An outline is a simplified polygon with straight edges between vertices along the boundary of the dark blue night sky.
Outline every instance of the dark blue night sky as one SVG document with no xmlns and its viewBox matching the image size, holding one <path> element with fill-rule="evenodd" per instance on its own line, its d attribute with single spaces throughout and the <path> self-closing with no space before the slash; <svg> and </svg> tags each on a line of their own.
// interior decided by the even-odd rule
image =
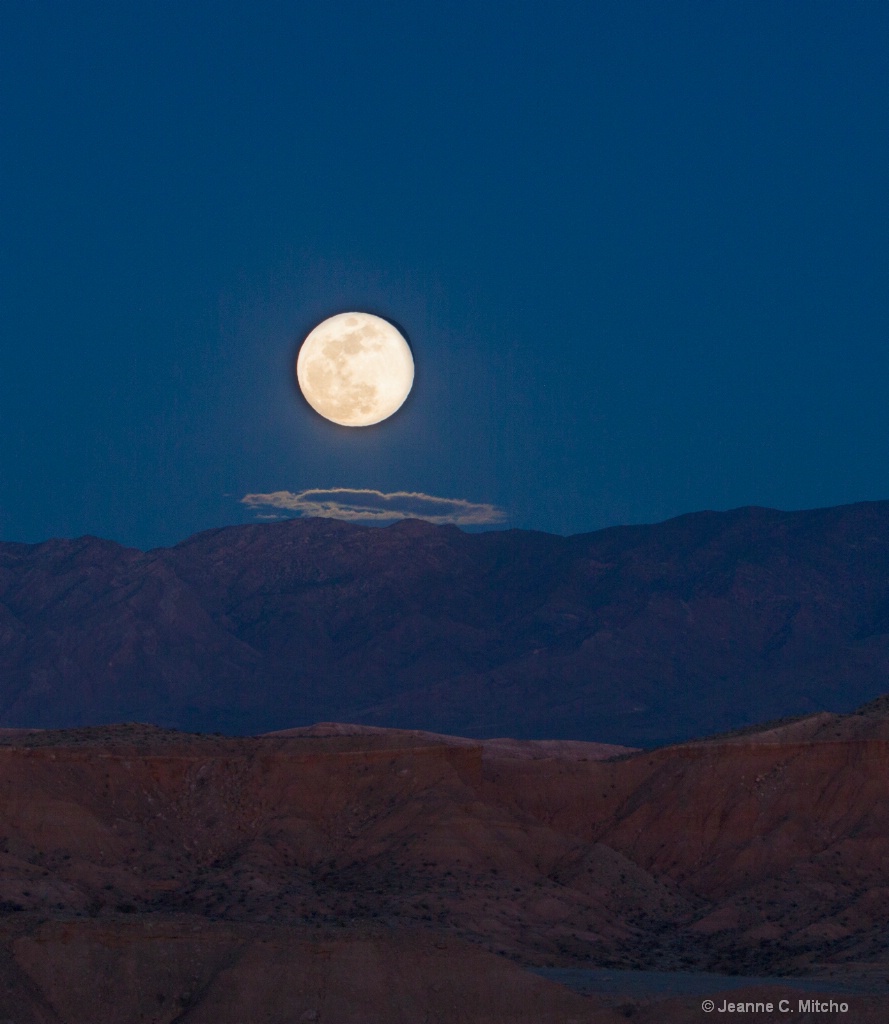
<svg viewBox="0 0 889 1024">
<path fill-rule="evenodd" d="M 0 539 L 29 541 L 89 533 L 144 547 L 175 542 L 200 529 L 255 519 L 243 495 L 331 488 L 407 492 L 496 507 L 504 525 L 567 533 L 751 504 L 793 509 L 889 497 L 889 4 L 874 2 L 639 2 L 411 3 L 5 2 L 0 10 L 0 234 L 2 238 Z M 299 342 L 319 319 L 347 309 L 367 309 L 402 325 L 413 347 L 418 377 L 408 402 L 392 420 L 365 430 L 334 427 L 311 411 L 296 390 L 292 369 Z"/>
</svg>

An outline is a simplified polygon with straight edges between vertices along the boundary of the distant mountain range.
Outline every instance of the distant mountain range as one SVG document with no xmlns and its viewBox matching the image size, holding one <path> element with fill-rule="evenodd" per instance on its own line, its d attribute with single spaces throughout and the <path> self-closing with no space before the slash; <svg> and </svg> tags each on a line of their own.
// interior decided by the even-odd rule
<svg viewBox="0 0 889 1024">
<path fill-rule="evenodd" d="M 638 746 L 658 745 L 778 717 L 828 710 L 843 713 L 889 689 L 889 502 L 871 502 L 813 511 L 784 512 L 761 508 L 690 514 L 656 525 L 613 528 L 568 538 L 519 530 L 471 534 L 410 519 L 381 530 L 321 518 L 231 527 L 201 533 L 172 548 L 143 552 L 95 538 L 0 544 L 0 726 L 66 727 L 134 720 L 205 732 L 256 733 L 327 719 L 474 736 L 589 740 Z"/>
</svg>

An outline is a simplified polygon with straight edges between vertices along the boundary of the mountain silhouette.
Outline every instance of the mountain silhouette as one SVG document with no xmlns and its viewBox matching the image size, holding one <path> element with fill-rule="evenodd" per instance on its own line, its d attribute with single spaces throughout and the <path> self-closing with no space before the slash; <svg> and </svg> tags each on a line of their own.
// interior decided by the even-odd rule
<svg viewBox="0 0 889 1024">
<path fill-rule="evenodd" d="M 0 544 L 0 726 L 69 728 L 131 719 L 201 732 L 256 733 L 328 720 L 483 737 L 548 738 L 653 746 L 785 716 L 848 711 L 886 690 L 889 677 L 889 501 L 867 503 L 790 513 L 757 507 L 686 515 L 655 525 L 619 527 L 568 537 L 516 530 L 472 534 L 411 519 L 376 529 L 322 518 L 229 527 L 199 534 L 173 547 L 142 552 L 96 538 Z"/>
</svg>

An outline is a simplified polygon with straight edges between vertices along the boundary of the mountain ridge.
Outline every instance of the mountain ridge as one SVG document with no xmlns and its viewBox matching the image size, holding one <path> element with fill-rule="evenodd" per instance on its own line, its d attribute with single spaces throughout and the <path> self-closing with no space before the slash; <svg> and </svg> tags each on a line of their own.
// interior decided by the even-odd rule
<svg viewBox="0 0 889 1024">
<path fill-rule="evenodd" d="M 324 518 L 221 527 L 145 552 L 98 538 L 0 544 L 0 727 L 63 727 L 138 718 L 185 730 L 254 733 L 327 719 L 480 737 L 504 735 L 651 746 L 737 728 L 769 718 L 849 710 L 884 691 L 889 677 L 889 502 L 868 502 L 792 513 L 752 506 L 724 512 L 696 511 L 655 525 L 621 526 L 565 537 L 521 529 L 472 533 L 409 519 L 381 529 Z"/>
</svg>

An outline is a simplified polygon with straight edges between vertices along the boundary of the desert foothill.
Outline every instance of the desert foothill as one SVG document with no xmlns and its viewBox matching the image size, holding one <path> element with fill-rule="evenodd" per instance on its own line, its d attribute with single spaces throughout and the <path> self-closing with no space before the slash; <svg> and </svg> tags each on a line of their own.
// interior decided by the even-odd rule
<svg viewBox="0 0 889 1024">
<path fill-rule="evenodd" d="M 881 1021 L 889 995 L 885 861 L 889 832 L 889 699 L 881 698 L 849 715 L 818 714 L 782 724 L 646 751 L 583 742 L 475 741 L 435 734 L 328 723 L 256 737 L 201 736 L 135 724 L 67 730 L 5 730 L 0 747 L 0 819 L 2 823 L 0 1007 L 17 1024 L 316 1021 L 322 1024 L 410 1024 L 415 1021 L 491 1024 L 692 1021 L 702 995 L 644 988 L 652 972 L 683 978 L 710 976 L 713 997 L 726 976 L 736 976 L 730 999 L 810 998 L 808 989 L 854 1006 L 855 1021 Z M 596 992 L 592 968 L 623 980 L 622 988 Z"/>
</svg>

